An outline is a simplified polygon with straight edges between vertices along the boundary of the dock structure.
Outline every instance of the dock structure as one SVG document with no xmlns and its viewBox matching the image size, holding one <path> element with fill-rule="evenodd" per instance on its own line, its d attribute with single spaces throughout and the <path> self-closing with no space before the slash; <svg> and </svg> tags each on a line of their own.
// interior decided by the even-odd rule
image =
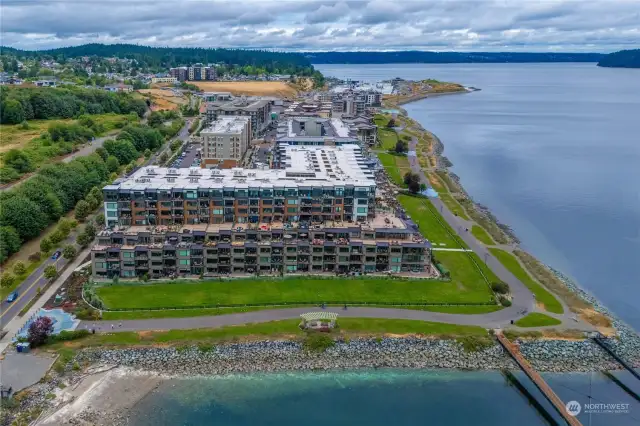
<svg viewBox="0 0 640 426">
<path fill-rule="evenodd" d="M 613 351 L 613 349 L 607 344 L 605 339 L 599 335 L 591 338 L 601 347 L 612 357 L 621 365 L 635 377 L 640 380 L 640 373 L 634 369 L 629 364 Z"/>
<path fill-rule="evenodd" d="M 582 426 L 581 422 L 574 416 L 567 413 L 565 406 L 563 402 L 539 374 L 530 364 L 519 351 L 518 347 L 504 336 L 500 330 L 495 333 L 499 342 L 516 362 L 519 366 L 563 418 L 571 426 Z"/>
</svg>

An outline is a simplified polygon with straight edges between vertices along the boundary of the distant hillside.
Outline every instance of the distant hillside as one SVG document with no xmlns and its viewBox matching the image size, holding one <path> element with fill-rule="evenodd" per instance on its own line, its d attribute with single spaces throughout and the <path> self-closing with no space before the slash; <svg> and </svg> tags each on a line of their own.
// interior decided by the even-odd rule
<svg viewBox="0 0 640 426">
<path fill-rule="evenodd" d="M 19 58 L 48 57 L 57 58 L 61 56 L 67 58 L 74 58 L 86 56 L 111 57 L 134 59 L 145 66 L 150 67 L 166 68 L 197 63 L 224 63 L 229 65 L 250 66 L 263 69 L 267 72 L 273 72 L 302 75 L 311 75 L 313 71 L 310 61 L 299 53 L 277 52 L 262 50 L 253 50 L 210 48 L 183 48 L 155 47 L 126 44 L 86 44 L 81 46 L 66 47 L 46 50 L 30 51 L 19 50 L 7 47 L 0 47 L 0 52 L 4 55 L 12 55 Z"/>
<path fill-rule="evenodd" d="M 606 55 L 597 53 L 527 53 L 505 52 L 438 52 L 416 51 L 398 51 L 396 52 L 304 52 L 305 57 L 314 64 L 373 64 L 396 63 L 522 63 L 545 62 L 598 62 Z"/>
<path fill-rule="evenodd" d="M 636 49 L 632 50 L 624 50 L 612 53 L 603 57 L 597 65 L 603 67 L 611 67 L 634 68 L 640 68 L 640 49 Z"/>
</svg>

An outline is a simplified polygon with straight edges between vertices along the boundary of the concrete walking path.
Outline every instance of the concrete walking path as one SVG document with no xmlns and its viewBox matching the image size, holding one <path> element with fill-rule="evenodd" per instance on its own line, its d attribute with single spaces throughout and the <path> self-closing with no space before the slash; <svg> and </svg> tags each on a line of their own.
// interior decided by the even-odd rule
<svg viewBox="0 0 640 426">
<path fill-rule="evenodd" d="M 156 330 L 185 329 L 213 328 L 291 319 L 298 319 L 302 313 L 322 311 L 320 307 L 309 306 L 300 308 L 274 309 L 224 315 L 177 318 L 167 318 L 113 321 L 82 321 L 77 328 L 95 329 L 99 332 L 141 331 Z M 478 326 L 489 329 L 509 327 L 510 322 L 525 315 L 506 309 L 494 312 L 482 314 L 455 314 L 427 311 L 396 308 L 350 307 L 346 310 L 335 307 L 328 307 L 323 311 L 336 313 L 343 318 L 375 318 L 415 320 L 474 326 Z M 577 323 L 572 329 L 581 329 Z"/>
</svg>

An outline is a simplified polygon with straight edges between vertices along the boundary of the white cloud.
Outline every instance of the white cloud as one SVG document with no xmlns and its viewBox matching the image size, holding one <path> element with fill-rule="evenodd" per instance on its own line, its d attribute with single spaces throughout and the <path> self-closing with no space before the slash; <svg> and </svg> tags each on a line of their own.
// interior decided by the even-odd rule
<svg viewBox="0 0 640 426">
<path fill-rule="evenodd" d="M 2 44 L 23 49 L 46 48 L 95 42 L 110 43 L 136 43 L 163 46 L 189 46 L 255 48 L 261 47 L 294 50 L 372 50 L 407 49 L 430 50 L 496 50 L 545 51 L 551 49 L 562 51 L 608 51 L 637 47 L 640 43 L 640 3 L 636 0 L 545 0 L 538 2 L 523 0 L 407 0 L 403 1 L 377 0 L 348 1 L 330 0 L 282 0 L 278 1 L 254 0 L 233 1 L 213 0 L 134 1 L 122 0 L 3 0 L 0 6 Z"/>
</svg>

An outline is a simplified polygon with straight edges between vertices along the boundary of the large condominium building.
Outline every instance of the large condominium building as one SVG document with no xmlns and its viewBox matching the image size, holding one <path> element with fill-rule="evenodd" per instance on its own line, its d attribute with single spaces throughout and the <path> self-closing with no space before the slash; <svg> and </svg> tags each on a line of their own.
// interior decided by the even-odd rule
<svg viewBox="0 0 640 426">
<path fill-rule="evenodd" d="M 92 271 L 96 279 L 108 279 L 117 276 L 126 278 L 147 275 L 153 278 L 180 274 L 213 276 L 232 273 L 357 272 L 426 272 L 430 270 L 430 244 L 418 235 L 416 225 L 387 212 L 376 215 L 376 185 L 372 172 L 365 167 L 360 147 L 291 147 L 287 148 L 285 170 L 221 170 L 142 168 L 129 179 L 106 186 L 103 191 L 108 229 L 98 234 L 98 244 L 92 248 Z"/>
<path fill-rule="evenodd" d="M 171 68 L 169 72 L 171 76 L 182 82 L 188 80 L 188 75 L 189 75 L 187 67 L 177 67 L 175 68 Z"/>
<path fill-rule="evenodd" d="M 211 102 L 207 102 L 206 119 L 206 123 L 212 123 L 221 116 L 229 115 L 234 116 L 249 116 L 251 121 L 252 138 L 258 138 L 262 133 L 271 121 L 270 113 L 271 107 L 273 101 L 264 99 L 249 99 L 237 98 L 230 100 L 223 100 Z"/>
<path fill-rule="evenodd" d="M 181 67 L 171 68 L 169 72 L 171 76 L 176 78 L 179 81 L 211 81 L 216 80 L 216 72 L 215 67 L 205 66 L 201 64 L 197 64 L 187 67 Z"/>
<path fill-rule="evenodd" d="M 223 168 L 229 168 L 237 166 L 247 150 L 251 140 L 251 121 L 249 116 L 221 116 L 209 126 L 201 131 L 203 151 L 202 152 L 202 163 L 206 168 L 217 166 Z"/>
</svg>

